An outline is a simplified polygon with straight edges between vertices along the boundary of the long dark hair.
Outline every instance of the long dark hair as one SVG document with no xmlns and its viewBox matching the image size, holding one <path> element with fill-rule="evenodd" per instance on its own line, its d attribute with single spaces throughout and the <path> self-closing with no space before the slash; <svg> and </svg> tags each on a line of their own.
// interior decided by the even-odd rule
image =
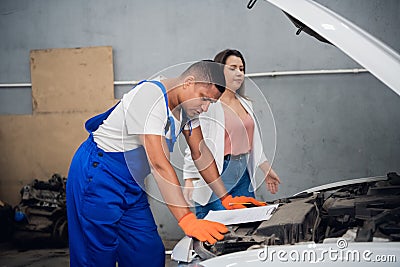
<svg viewBox="0 0 400 267">
<path fill-rule="evenodd" d="M 240 51 L 233 49 L 225 49 L 217 54 L 214 58 L 214 61 L 225 65 L 228 57 L 230 56 L 234 56 L 238 57 L 242 60 L 243 66 L 243 70 L 245 74 L 246 72 L 246 65 L 244 57 Z M 244 80 L 241 86 L 236 92 L 236 93 L 245 98 L 248 99 L 247 95 L 246 97 L 245 94 L 245 83 Z"/>
</svg>

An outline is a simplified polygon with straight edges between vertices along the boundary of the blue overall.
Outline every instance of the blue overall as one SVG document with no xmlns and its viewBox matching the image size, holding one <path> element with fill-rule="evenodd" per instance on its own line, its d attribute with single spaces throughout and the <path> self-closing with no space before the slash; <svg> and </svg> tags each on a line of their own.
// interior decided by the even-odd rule
<svg viewBox="0 0 400 267">
<path fill-rule="evenodd" d="M 150 172 L 150 167 L 143 146 L 126 152 L 106 152 L 98 148 L 93 138 L 93 134 L 114 109 L 115 106 L 109 110 L 90 119 L 85 124 L 85 128 L 89 133 L 89 137 L 79 148 L 73 157 L 68 176 L 67 185 L 67 208 L 70 252 L 70 266 L 115 267 L 117 261 L 119 267 L 146 266 L 165 266 L 165 255 L 163 243 L 157 231 L 157 227 L 150 209 L 146 194 L 142 187 L 144 179 Z M 171 149 L 176 138 L 173 118 L 169 117 L 167 93 L 164 87 L 160 82 L 150 81 L 158 85 L 164 93 L 169 124 L 171 128 L 173 140 L 166 140 Z"/>
</svg>

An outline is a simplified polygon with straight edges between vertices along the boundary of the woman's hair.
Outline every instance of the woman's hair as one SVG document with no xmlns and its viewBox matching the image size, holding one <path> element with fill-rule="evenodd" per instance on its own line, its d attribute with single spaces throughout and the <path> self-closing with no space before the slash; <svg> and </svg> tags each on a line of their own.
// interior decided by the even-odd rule
<svg viewBox="0 0 400 267">
<path fill-rule="evenodd" d="M 246 67 L 245 60 L 243 56 L 240 51 L 233 49 L 225 49 L 217 54 L 214 58 L 214 61 L 222 64 L 225 65 L 227 60 L 229 56 L 234 56 L 238 57 L 242 60 L 243 66 L 243 72 L 246 73 Z M 241 86 L 236 92 L 238 94 L 243 97 L 247 99 L 248 97 L 245 96 L 245 83 L 244 80 Z"/>
</svg>

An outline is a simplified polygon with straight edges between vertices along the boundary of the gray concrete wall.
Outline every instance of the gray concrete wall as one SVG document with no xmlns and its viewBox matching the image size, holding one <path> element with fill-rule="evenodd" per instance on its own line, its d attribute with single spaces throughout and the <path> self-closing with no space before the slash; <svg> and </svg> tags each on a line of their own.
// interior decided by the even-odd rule
<svg viewBox="0 0 400 267">
<path fill-rule="evenodd" d="M 247 1 L 218 0 L 190 1 L 178 0 L 122 1 L 90 0 L 86 1 L 38 0 L 1 0 L 0 5 L 0 83 L 30 82 L 29 63 L 29 51 L 35 49 L 108 45 L 113 46 L 115 80 L 140 80 L 174 64 L 206 58 L 211 58 L 219 51 L 228 47 L 239 49 L 245 55 L 248 73 L 271 71 L 356 68 L 360 66 L 333 46 L 321 43 L 306 35 L 295 36 L 296 29 L 280 11 L 271 5 L 260 0 L 252 10 L 246 9 Z M 275 197 L 259 189 L 259 196 L 268 200 L 289 195 L 306 188 L 334 181 L 385 174 L 389 171 L 400 171 L 400 97 L 368 73 L 339 75 L 291 76 L 253 79 L 270 106 L 271 114 L 262 102 L 257 108 L 263 118 L 262 127 L 266 140 L 264 145 L 270 158 L 275 154 L 273 166 L 283 180 L 280 191 Z M 400 2 L 396 0 L 318 0 L 323 4 L 354 22 L 388 44 L 400 52 Z M 0 89 L 0 114 L 31 114 L 31 88 Z M 173 238 L 182 234 L 166 207 L 158 201 L 152 199 L 151 203 L 162 237 Z M 120 86 L 115 88 L 115 97 L 119 97 L 129 88 Z M 272 115 L 276 125 L 276 152 L 274 141 L 275 134 L 271 125 Z M 149 180 L 149 186 L 154 194 L 158 194 L 153 182 Z M 174 161 L 180 162 L 179 156 L 174 156 Z"/>
</svg>

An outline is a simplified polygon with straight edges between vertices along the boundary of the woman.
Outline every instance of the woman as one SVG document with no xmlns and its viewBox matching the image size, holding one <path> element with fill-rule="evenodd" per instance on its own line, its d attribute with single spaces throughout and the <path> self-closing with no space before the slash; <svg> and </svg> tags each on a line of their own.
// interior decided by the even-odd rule
<svg viewBox="0 0 400 267">
<path fill-rule="evenodd" d="M 263 153 L 260 134 L 254 116 L 251 102 L 243 95 L 244 85 L 245 63 L 243 55 L 238 50 L 226 49 L 217 54 L 214 59 L 217 63 L 225 64 L 224 71 L 226 82 L 226 89 L 216 104 L 210 106 L 208 111 L 200 115 L 200 121 L 205 142 L 212 152 L 223 181 L 227 189 L 232 196 L 245 196 L 254 197 L 254 188 L 256 188 L 255 173 L 257 166 L 264 172 L 267 189 L 273 194 L 277 192 L 280 179 L 271 167 Z M 203 219 L 210 210 L 221 210 L 225 209 L 221 202 L 212 192 L 210 188 L 201 177 L 192 160 L 189 147 L 186 151 L 183 175 L 185 182 L 183 193 L 188 203 L 196 202 L 196 216 Z"/>
</svg>

